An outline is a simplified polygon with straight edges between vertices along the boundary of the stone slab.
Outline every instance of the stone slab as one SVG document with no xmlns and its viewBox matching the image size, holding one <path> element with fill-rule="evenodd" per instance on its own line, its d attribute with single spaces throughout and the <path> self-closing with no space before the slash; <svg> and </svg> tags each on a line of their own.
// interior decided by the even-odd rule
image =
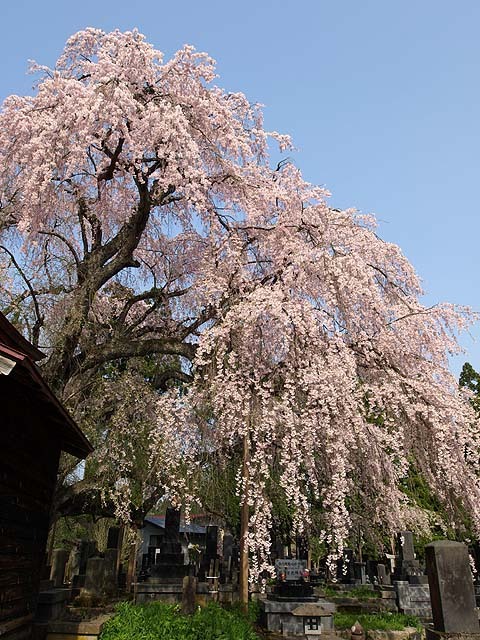
<svg viewBox="0 0 480 640">
<path fill-rule="evenodd" d="M 296 601 L 297 602 L 279 601 L 267 599 L 262 601 L 262 607 L 266 613 L 290 613 L 295 609 L 301 606 L 305 606 L 307 603 Z M 316 602 L 307 604 L 319 605 L 327 612 L 326 615 L 335 613 L 337 609 L 335 603 L 319 600 Z"/>
<path fill-rule="evenodd" d="M 78 622 L 65 620 L 50 622 L 47 628 L 46 640 L 94 640 L 99 636 L 106 621 L 111 618 L 113 614 L 106 614 L 90 620 Z"/>
<path fill-rule="evenodd" d="M 480 633 L 454 633 L 442 632 L 427 628 L 426 633 L 426 640 L 480 640 Z"/>
<path fill-rule="evenodd" d="M 454 633 L 480 634 L 478 615 L 475 610 L 475 597 L 467 547 L 461 543 L 441 539 L 425 546 L 427 571 L 429 581 L 434 629 L 441 632 Z"/>
</svg>

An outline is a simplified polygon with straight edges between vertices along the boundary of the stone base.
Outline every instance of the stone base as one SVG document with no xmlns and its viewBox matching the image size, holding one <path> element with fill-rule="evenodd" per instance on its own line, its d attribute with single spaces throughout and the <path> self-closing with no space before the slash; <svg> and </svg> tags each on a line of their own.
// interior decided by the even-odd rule
<svg viewBox="0 0 480 640">
<path fill-rule="evenodd" d="M 236 585 L 228 584 L 219 585 L 218 590 L 218 601 L 223 604 L 232 604 L 238 600 L 238 589 Z"/>
<path fill-rule="evenodd" d="M 408 580 L 411 585 L 428 585 L 428 576 L 426 575 L 413 575 L 408 577 Z"/>
<path fill-rule="evenodd" d="M 302 601 L 291 602 L 266 599 L 261 602 L 261 623 L 269 632 L 278 633 L 288 636 L 294 636 L 305 637 L 303 616 L 293 614 L 294 610 L 304 606 L 314 607 L 318 603 L 327 615 L 322 616 L 322 627 L 318 634 L 319 638 L 324 636 L 324 634 L 333 633 L 333 614 L 336 610 L 335 604 L 319 599 L 314 603 Z M 309 638 L 315 638 L 314 634 L 309 634 Z"/>
<path fill-rule="evenodd" d="M 45 622 L 59 618 L 63 614 L 66 609 L 67 602 L 70 600 L 71 593 L 70 589 L 51 589 L 51 590 L 40 592 L 38 599 L 35 620 L 39 622 Z"/>
<path fill-rule="evenodd" d="M 160 601 L 175 604 L 182 604 L 183 587 L 183 583 L 168 583 L 150 578 L 147 582 L 134 583 L 135 603 L 143 603 L 153 601 Z M 213 601 L 218 601 L 225 604 L 229 604 L 238 601 L 238 589 L 237 585 L 228 584 L 218 586 L 218 590 L 212 590 L 211 585 L 207 583 L 198 582 L 196 592 L 196 604 L 200 606 L 204 606 Z"/>
<path fill-rule="evenodd" d="M 147 581 L 134 584 L 135 602 L 138 603 L 143 603 L 156 600 L 174 604 L 180 604 L 182 601 L 183 586 L 181 582 L 176 582 L 166 583 L 162 581 L 158 581 L 153 579 Z"/>
<path fill-rule="evenodd" d="M 184 577 L 189 574 L 189 565 L 179 564 L 162 564 L 158 563 L 150 567 L 150 574 L 152 579 L 160 579 L 164 582 L 171 582 L 173 583 L 182 582 Z"/>
<path fill-rule="evenodd" d="M 407 615 L 414 615 L 425 621 L 431 620 L 432 614 L 430 599 L 430 593 L 428 584 L 411 584 L 406 581 L 396 581 L 394 584 L 395 590 L 397 594 L 399 611 Z"/>
<path fill-rule="evenodd" d="M 366 640 L 424 640 L 424 633 L 413 627 L 407 627 L 402 630 L 367 630 L 365 633 Z M 342 629 L 336 631 L 337 638 L 340 637 L 346 640 L 351 640 L 351 629 Z"/>
<path fill-rule="evenodd" d="M 478 633 L 464 633 L 460 632 L 456 633 L 448 632 L 442 632 L 427 628 L 426 631 L 426 640 L 480 640 L 480 627 Z"/>
<path fill-rule="evenodd" d="M 113 614 L 107 614 L 91 620 L 79 622 L 65 621 L 59 621 L 48 624 L 46 640 L 96 640 L 100 634 L 105 623 Z"/>
</svg>

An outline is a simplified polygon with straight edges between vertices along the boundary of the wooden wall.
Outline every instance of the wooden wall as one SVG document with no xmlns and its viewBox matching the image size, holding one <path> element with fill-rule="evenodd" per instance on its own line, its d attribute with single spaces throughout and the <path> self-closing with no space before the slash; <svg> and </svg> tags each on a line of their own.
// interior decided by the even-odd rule
<svg viewBox="0 0 480 640">
<path fill-rule="evenodd" d="M 42 568 L 45 558 L 51 504 L 58 467 L 60 446 L 48 425 L 45 416 L 45 408 L 35 392 L 16 380 L 13 375 L 8 376 L 0 375 L 0 638 L 29 638 L 29 623 L 34 614 Z"/>
</svg>

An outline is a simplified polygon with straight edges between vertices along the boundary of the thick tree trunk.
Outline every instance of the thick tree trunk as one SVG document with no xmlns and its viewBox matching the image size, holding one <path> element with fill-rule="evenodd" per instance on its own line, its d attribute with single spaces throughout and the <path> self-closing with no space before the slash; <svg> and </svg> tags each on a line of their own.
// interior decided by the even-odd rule
<svg viewBox="0 0 480 640">
<path fill-rule="evenodd" d="M 247 433 L 243 439 L 243 450 L 242 473 L 244 485 L 243 490 L 244 499 L 241 510 L 241 524 L 240 547 L 239 595 L 242 606 L 246 609 L 248 605 L 248 571 L 249 567 L 248 560 L 248 544 L 247 542 L 249 522 L 249 507 L 247 498 L 247 494 L 249 485 L 249 465 L 248 467 L 250 453 L 249 436 Z"/>
</svg>

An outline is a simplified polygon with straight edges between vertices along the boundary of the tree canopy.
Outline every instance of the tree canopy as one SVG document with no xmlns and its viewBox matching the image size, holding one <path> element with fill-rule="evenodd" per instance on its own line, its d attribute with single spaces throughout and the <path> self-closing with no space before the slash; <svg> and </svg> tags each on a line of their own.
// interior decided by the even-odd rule
<svg viewBox="0 0 480 640">
<path fill-rule="evenodd" d="M 322 515 L 320 535 L 334 555 L 341 550 L 351 527 L 351 495 L 366 524 L 394 531 L 404 527 L 413 516 L 400 485 L 413 461 L 453 520 L 460 509 L 470 513 L 476 528 L 480 525 L 479 432 L 474 412 L 448 369 L 448 353 L 459 351 L 455 335 L 473 319 L 469 310 L 446 304 L 425 308 L 419 278 L 398 247 L 377 237 L 374 217 L 330 207 L 326 190 L 307 183 L 289 160 L 270 167 L 269 140 L 285 152 L 291 145 L 289 137 L 264 130 L 260 106 L 250 104 L 245 96 L 215 87 L 215 61 L 187 45 L 168 61 L 138 33 L 88 29 L 71 36 L 54 69 L 34 65 L 40 77 L 34 97 L 7 97 L 0 113 L 0 257 L 2 309 L 49 355 L 43 368 L 47 378 L 89 432 L 95 431 L 98 484 L 126 518 L 135 504 L 152 503 L 164 494 L 188 504 L 196 496 L 189 476 L 202 455 L 231 451 L 243 441 L 250 455 L 237 475 L 237 491 L 249 508 L 249 547 L 254 577 L 268 566 L 271 519 L 271 481 L 278 482 L 299 530 L 309 524 L 309 506 L 315 501 Z"/>
</svg>

